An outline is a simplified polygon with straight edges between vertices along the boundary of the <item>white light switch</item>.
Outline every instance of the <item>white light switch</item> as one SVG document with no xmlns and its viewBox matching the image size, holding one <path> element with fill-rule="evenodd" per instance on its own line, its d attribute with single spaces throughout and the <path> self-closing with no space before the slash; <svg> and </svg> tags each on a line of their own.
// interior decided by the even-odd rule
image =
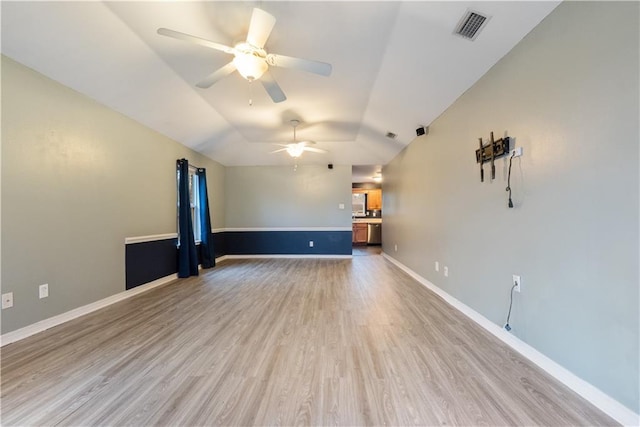
<svg viewBox="0 0 640 427">
<path fill-rule="evenodd" d="M 314 247 L 314 242 L 313 241 L 309 241 L 309 247 Z"/>
<path fill-rule="evenodd" d="M 340 203 L 339 205 L 339 209 L 342 210 L 346 209 L 345 208 L 345 207 L 344 203 Z"/>
</svg>

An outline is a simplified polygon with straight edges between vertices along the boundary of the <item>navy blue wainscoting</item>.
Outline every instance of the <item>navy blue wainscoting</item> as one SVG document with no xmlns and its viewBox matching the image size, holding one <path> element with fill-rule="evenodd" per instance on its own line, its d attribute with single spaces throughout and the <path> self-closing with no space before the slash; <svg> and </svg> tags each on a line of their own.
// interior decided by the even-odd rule
<svg viewBox="0 0 640 427">
<path fill-rule="evenodd" d="M 227 254 L 226 237 L 226 232 L 217 232 L 211 234 L 211 240 L 214 246 L 214 257 L 219 258 Z"/>
<path fill-rule="evenodd" d="M 225 255 L 351 255 L 352 235 L 351 231 L 226 231 L 211 234 L 214 247 L 214 257 L 219 258 Z M 125 244 L 125 255 L 126 289 L 131 289 L 137 286 L 177 273 L 177 238 L 171 238 L 160 240 Z M 309 247 L 309 241 L 314 241 L 314 247 Z M 198 245 L 198 255 L 200 250 Z"/>
<path fill-rule="evenodd" d="M 126 244 L 125 255 L 126 285 L 126 289 L 130 289 L 135 287 L 175 273 L 177 272 L 177 238 L 159 240 L 130 244 Z"/>
<path fill-rule="evenodd" d="M 226 231 L 224 237 L 227 255 L 352 255 L 352 231 Z M 313 241 L 315 247 L 309 247 L 309 241 Z"/>
</svg>

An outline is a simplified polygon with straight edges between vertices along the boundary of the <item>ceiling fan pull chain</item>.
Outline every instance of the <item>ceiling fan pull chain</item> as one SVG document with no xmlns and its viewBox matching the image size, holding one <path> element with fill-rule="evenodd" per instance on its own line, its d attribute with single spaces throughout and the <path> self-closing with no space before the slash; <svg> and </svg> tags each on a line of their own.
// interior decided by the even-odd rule
<svg viewBox="0 0 640 427">
<path fill-rule="evenodd" d="M 250 107 L 253 106 L 252 93 L 252 80 L 249 80 L 249 105 Z"/>
</svg>

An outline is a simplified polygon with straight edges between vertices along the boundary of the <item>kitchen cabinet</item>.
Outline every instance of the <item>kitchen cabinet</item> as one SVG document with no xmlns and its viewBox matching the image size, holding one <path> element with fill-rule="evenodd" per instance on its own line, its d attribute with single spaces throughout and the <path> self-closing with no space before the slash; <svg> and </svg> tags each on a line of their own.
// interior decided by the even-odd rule
<svg viewBox="0 0 640 427">
<path fill-rule="evenodd" d="M 367 223 L 352 223 L 352 244 L 367 244 Z"/>
<path fill-rule="evenodd" d="M 369 190 L 367 197 L 367 210 L 382 210 L 382 198 L 380 189 L 375 189 L 373 190 Z"/>
</svg>

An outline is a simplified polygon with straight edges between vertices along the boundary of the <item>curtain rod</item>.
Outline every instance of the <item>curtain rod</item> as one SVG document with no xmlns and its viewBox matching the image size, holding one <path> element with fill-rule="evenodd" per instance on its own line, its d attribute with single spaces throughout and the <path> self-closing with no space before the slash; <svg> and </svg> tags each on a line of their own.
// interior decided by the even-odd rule
<svg viewBox="0 0 640 427">
<path fill-rule="evenodd" d="M 193 165 L 194 164 L 189 163 L 188 164 L 189 169 L 201 170 L 199 169 L 205 170 L 205 168 L 198 167 Z M 177 162 L 181 162 L 183 160 L 187 160 L 188 163 L 188 159 L 178 159 Z"/>
</svg>

